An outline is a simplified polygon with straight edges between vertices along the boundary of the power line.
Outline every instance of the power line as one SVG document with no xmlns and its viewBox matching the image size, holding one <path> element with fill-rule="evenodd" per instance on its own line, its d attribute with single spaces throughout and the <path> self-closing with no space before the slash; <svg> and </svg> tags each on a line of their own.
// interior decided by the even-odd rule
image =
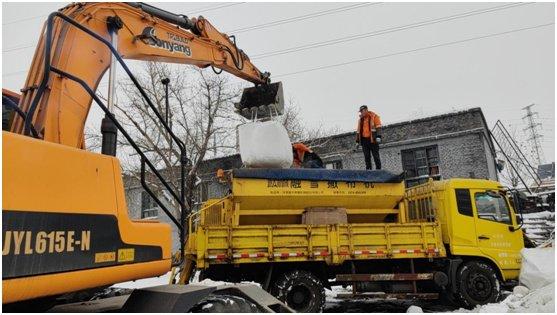
<svg viewBox="0 0 557 315">
<path fill-rule="evenodd" d="M 27 21 L 31 20 L 48 16 L 48 14 L 44 14 L 42 15 L 31 17 L 25 18 L 12 21 L 4 23 L 1 24 L 4 26 L 14 24 L 25 21 Z"/>
<path fill-rule="evenodd" d="M 237 5 L 245 3 L 246 2 L 241 2 L 237 3 L 228 3 L 220 5 L 214 6 L 210 6 L 204 9 L 203 8 L 199 9 L 198 9 L 191 14 L 193 14 L 210 11 L 228 7 Z M 4 26 L 14 24 L 22 22 L 40 18 L 48 16 L 48 14 L 45 14 L 41 15 L 25 18 L 20 19 L 4 23 L 1 24 Z"/>
<path fill-rule="evenodd" d="M 228 7 L 244 4 L 246 2 L 240 2 L 236 3 L 230 3 L 214 6 L 207 7 L 206 9 L 200 9 L 195 11 L 190 15 L 195 15 L 199 13 L 204 13 L 204 12 L 216 10 Z M 5 53 L 9 52 L 21 50 L 30 48 L 35 47 L 35 44 L 24 44 L 24 46 L 17 46 L 8 48 L 4 50 L 1 51 Z M 5 25 L 12 24 L 28 20 L 44 17 L 48 16 L 48 14 L 44 14 L 46 15 L 43 15 L 27 18 L 22 19 L 2 24 Z"/>
<path fill-rule="evenodd" d="M 337 67 L 368 61 L 385 58 L 393 56 L 402 55 L 415 52 L 446 46 L 488 38 L 493 37 L 504 35 L 527 30 L 550 26 L 556 24 L 553 22 L 534 26 L 523 28 L 497 33 L 474 37 L 462 40 L 455 41 L 437 44 L 414 49 L 408 50 L 377 56 L 360 59 L 329 65 L 312 68 L 304 70 L 287 73 L 273 76 L 275 78 L 288 76 L 310 72 L 320 70 Z"/>
<path fill-rule="evenodd" d="M 458 14 L 432 19 L 422 21 L 400 26 L 364 33 L 354 35 L 310 44 L 303 45 L 280 50 L 257 54 L 251 57 L 252 60 L 261 59 L 273 56 L 287 54 L 295 52 L 326 46 L 347 42 L 400 31 L 436 24 L 477 15 L 493 12 L 506 9 L 524 5 L 533 4 L 531 3 L 514 3 L 483 9 L 479 9 Z M 34 47 L 32 43 L 31 45 L 20 46 L 13 47 L 2 51 L 4 52 L 9 52 Z M 218 9 L 235 5 L 244 4 L 242 3 L 231 3 L 233 4 L 222 5 L 210 8 L 209 7 L 206 11 L 213 9 Z"/>
<path fill-rule="evenodd" d="M 29 70 L 21 70 L 19 71 L 18 71 L 2 74 L 2 77 L 6 77 L 11 76 L 18 74 L 27 72 Z"/>
<path fill-rule="evenodd" d="M 199 13 L 203 13 L 206 12 L 220 9 L 233 6 L 244 4 L 246 2 L 238 2 L 234 3 L 229 3 L 221 5 L 214 6 L 212 7 L 208 7 L 204 9 L 202 8 L 192 12 L 190 15 L 194 15 Z"/>
<path fill-rule="evenodd" d="M 23 46 L 18 46 L 12 47 L 2 51 L 3 52 L 9 52 L 14 51 L 21 50 L 33 47 L 35 47 L 35 44 L 31 44 Z"/>
<path fill-rule="evenodd" d="M 495 37 L 522 31 L 535 29 L 544 27 L 556 24 L 552 22 L 544 24 L 507 31 L 480 36 L 470 38 L 462 40 L 432 45 L 414 49 L 408 50 L 377 56 L 354 60 L 346 62 L 323 66 L 277 75 L 273 76 L 275 78 L 288 76 L 310 72 L 353 64 L 368 61 L 379 59 L 421 51 L 440 47 L 453 45 L 461 43 L 473 41 L 488 38 Z M 26 70 L 19 71 L 3 74 L 3 77 L 14 75 L 20 73 L 26 72 Z"/>
<path fill-rule="evenodd" d="M 256 54 L 251 57 L 252 60 L 261 59 L 273 56 L 282 55 L 300 51 L 338 44 L 385 34 L 417 28 L 464 18 L 511 8 L 524 5 L 530 4 L 532 3 L 516 3 L 514 4 L 509 4 L 501 5 L 485 9 L 479 9 L 462 13 L 413 23 L 364 33 L 314 43 L 264 53 Z"/>
<path fill-rule="evenodd" d="M 377 2 L 373 3 L 362 3 L 345 6 L 333 9 L 330 9 L 293 17 L 255 25 L 251 26 L 244 27 L 231 30 L 224 32 L 229 34 L 233 33 L 236 34 L 260 29 L 267 28 L 279 25 L 296 22 L 313 18 L 336 13 L 365 7 L 373 5 L 381 4 L 381 2 Z"/>
</svg>

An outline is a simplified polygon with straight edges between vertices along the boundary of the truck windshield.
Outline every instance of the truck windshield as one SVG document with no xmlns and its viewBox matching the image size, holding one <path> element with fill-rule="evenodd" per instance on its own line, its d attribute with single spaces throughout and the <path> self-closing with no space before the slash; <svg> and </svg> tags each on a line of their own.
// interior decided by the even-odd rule
<svg viewBox="0 0 557 315">
<path fill-rule="evenodd" d="M 501 196 L 496 196 L 487 193 L 475 193 L 475 202 L 479 219 L 483 219 L 508 224 L 512 224 L 509 208 L 505 199 Z"/>
</svg>

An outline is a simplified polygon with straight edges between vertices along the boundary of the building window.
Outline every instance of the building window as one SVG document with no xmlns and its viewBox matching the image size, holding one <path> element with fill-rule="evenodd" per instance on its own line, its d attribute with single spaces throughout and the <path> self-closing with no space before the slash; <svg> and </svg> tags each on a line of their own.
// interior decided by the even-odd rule
<svg viewBox="0 0 557 315">
<path fill-rule="evenodd" d="M 401 151 L 403 169 L 405 173 L 406 182 L 408 187 L 414 186 L 426 182 L 431 178 L 437 180 L 441 178 L 439 167 L 439 158 L 437 145 L 432 146 L 416 148 Z"/>
<path fill-rule="evenodd" d="M 202 182 L 199 187 L 200 189 L 200 201 L 203 202 L 207 201 L 209 198 L 209 182 L 205 181 L 206 182 Z"/>
<path fill-rule="evenodd" d="M 326 169 L 342 169 L 342 161 L 338 160 L 337 161 L 333 161 L 325 162 L 324 165 Z"/>
<path fill-rule="evenodd" d="M 146 191 L 142 191 L 141 200 L 141 218 L 154 218 L 158 217 L 158 207 L 155 201 Z"/>
<path fill-rule="evenodd" d="M 209 182 L 207 181 L 202 181 L 196 188 L 196 203 L 197 205 L 201 205 L 201 204 L 209 199 Z"/>
</svg>

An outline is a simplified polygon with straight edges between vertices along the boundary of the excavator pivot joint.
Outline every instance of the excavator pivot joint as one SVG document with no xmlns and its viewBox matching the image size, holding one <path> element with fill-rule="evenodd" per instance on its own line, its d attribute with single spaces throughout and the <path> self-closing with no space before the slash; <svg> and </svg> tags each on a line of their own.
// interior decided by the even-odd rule
<svg viewBox="0 0 557 315">
<path fill-rule="evenodd" d="M 120 17 L 116 16 L 111 16 L 107 17 L 107 25 L 110 32 L 118 32 L 123 26 L 124 25 L 122 20 Z"/>
</svg>

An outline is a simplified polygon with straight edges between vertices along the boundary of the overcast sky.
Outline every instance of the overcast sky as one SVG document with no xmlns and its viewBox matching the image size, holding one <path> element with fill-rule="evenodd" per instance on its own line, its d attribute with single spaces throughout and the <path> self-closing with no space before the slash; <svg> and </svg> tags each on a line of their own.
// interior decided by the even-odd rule
<svg viewBox="0 0 557 315">
<path fill-rule="evenodd" d="M 283 82 L 286 99 L 291 98 L 300 106 L 303 118 L 311 126 L 325 125 L 349 132 L 355 127 L 358 106 L 365 104 L 380 115 L 384 124 L 474 107 L 481 107 L 491 127 L 499 118 L 522 138 L 524 106 L 533 103 L 543 127 L 545 161 L 554 161 L 555 89 L 555 26 L 555 11 L 553 3 L 532 3 L 502 8 L 506 3 L 383 3 L 346 8 L 350 3 L 197 3 L 153 3 L 169 11 L 192 16 L 202 14 L 223 32 L 301 16 L 293 22 L 236 33 L 239 47 L 251 56 L 316 43 L 368 33 L 451 16 L 461 17 L 438 23 L 382 34 L 315 48 L 252 60 L 261 70 L 270 71 L 274 80 Z M 65 3 L 2 3 L 2 87 L 18 91 L 22 87 L 42 25 L 48 13 L 62 7 Z M 479 14 L 489 7 L 494 11 Z"/>
</svg>

